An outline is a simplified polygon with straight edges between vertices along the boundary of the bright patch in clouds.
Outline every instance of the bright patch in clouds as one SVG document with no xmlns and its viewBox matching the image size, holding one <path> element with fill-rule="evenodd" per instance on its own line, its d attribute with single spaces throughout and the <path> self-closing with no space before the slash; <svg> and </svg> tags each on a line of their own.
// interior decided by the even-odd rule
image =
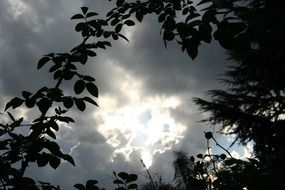
<svg viewBox="0 0 285 190">
<path fill-rule="evenodd" d="M 27 7 L 25 3 L 23 1 L 19 0 L 8 0 L 8 1 L 10 5 L 10 11 L 13 15 L 16 18 L 22 14 L 25 10 Z"/>
<path fill-rule="evenodd" d="M 159 151 L 161 153 L 170 148 L 181 140 L 183 132 L 185 131 L 186 127 L 174 120 L 169 111 L 173 110 L 181 104 L 179 97 L 148 96 L 142 95 L 143 83 L 132 76 L 130 74 L 124 73 L 123 78 L 120 82 L 120 89 L 123 95 L 128 99 L 127 103 L 123 105 L 119 103 L 115 96 L 101 95 L 99 100 L 100 104 L 100 109 L 95 112 L 94 116 L 99 123 L 98 130 L 106 139 L 108 144 L 112 145 L 115 149 L 113 156 L 120 154 L 124 155 L 127 160 L 130 159 L 130 155 L 135 152 L 139 152 L 141 157 L 136 159 L 142 159 L 148 168 L 152 163 L 152 156 Z"/>
</svg>

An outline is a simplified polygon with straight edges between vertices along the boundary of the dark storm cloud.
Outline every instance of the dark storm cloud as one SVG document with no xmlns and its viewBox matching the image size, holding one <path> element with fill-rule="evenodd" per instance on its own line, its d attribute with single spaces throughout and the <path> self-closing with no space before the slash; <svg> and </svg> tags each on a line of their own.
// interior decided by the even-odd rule
<svg viewBox="0 0 285 190">
<path fill-rule="evenodd" d="M 143 23 L 138 25 L 137 29 L 130 28 L 132 35 L 130 44 L 120 44 L 118 48 L 114 48 L 108 53 L 120 60 L 119 64 L 126 68 L 130 72 L 137 76 L 145 82 L 146 91 L 148 92 L 168 94 L 177 94 L 190 91 L 197 92 L 197 90 L 201 92 L 217 85 L 216 77 L 217 79 L 217 74 L 223 73 L 221 69 L 224 65 L 224 51 L 216 44 L 208 45 L 206 44 L 200 47 L 200 53 L 196 60 L 192 60 L 187 56 L 186 52 L 182 53 L 180 48 L 174 41 L 168 44 L 167 48 L 164 48 L 162 38 L 159 33 L 160 29 L 155 17 L 146 17 Z M 123 50 L 127 48 L 127 52 Z"/>
<path fill-rule="evenodd" d="M 215 80 L 223 70 L 224 62 L 223 50 L 216 44 L 202 46 L 198 57 L 194 62 L 173 43 L 169 43 L 166 50 L 163 46 L 163 41 L 159 34 L 160 28 L 157 24 L 156 20 L 147 16 L 145 21 L 134 28 L 126 29 L 126 34 L 130 36 L 130 44 L 121 40 L 113 43 L 113 47 L 105 52 L 99 52 L 99 56 L 89 61 L 90 65 L 81 71 L 96 77 L 101 96 L 107 95 L 115 97 L 122 104 L 128 104 L 130 100 L 125 94 L 120 87 L 122 81 L 126 80 L 125 75 L 129 74 L 143 83 L 140 95 L 145 98 L 155 96 L 177 96 L 182 100 L 182 104 L 170 110 L 171 116 L 187 127 L 182 141 L 173 148 L 176 150 L 183 149 L 195 154 L 205 148 L 203 136 L 204 124 L 198 123 L 203 116 L 192 102 L 192 96 L 201 96 L 204 91 L 220 86 Z M 70 16 L 77 12 L 81 5 L 81 1 L 71 0 L 52 1 L 44 0 L 40 1 L 34 0 L 23 1 L 28 8 L 16 18 L 10 10 L 11 4 L 7 1 L 0 1 L 0 21 L 1 25 L 0 32 L 0 89 L 1 95 L 8 96 L 20 95 L 21 90 L 34 90 L 45 85 L 53 84 L 52 78 L 44 71 L 36 71 L 36 64 L 41 55 L 51 52 L 66 52 L 80 42 L 80 36 L 73 31 L 75 22 L 69 20 Z M 70 115 L 76 119 L 76 124 L 72 125 L 72 129 L 63 127 L 60 131 L 58 141 L 65 152 L 71 152 L 77 164 L 75 168 L 69 164 L 65 163 L 57 170 L 53 170 L 47 167 L 41 169 L 31 166 L 30 175 L 62 185 L 63 189 L 69 189 L 73 183 L 82 182 L 92 178 L 101 180 L 105 188 L 111 181 L 112 171 L 135 171 L 139 173 L 144 171 L 139 161 L 140 154 L 138 150 L 134 150 L 130 155 L 130 162 L 126 162 L 126 158 L 121 153 L 113 157 L 114 148 L 106 142 L 105 137 L 97 131 L 97 127 L 101 121 L 95 120 L 96 110 L 105 108 L 90 109 L 83 113 L 74 111 Z M 169 167 L 173 161 L 173 154 L 170 150 L 161 154 L 155 153 L 151 170 L 160 173 L 166 180 L 171 180 L 174 172 L 169 172 Z M 103 0 L 99 1 L 84 1 L 90 8 L 103 12 L 112 5 Z M 141 122 L 143 123 L 152 116 L 148 113 Z M 0 98 L 0 109 L 3 109 L 4 102 Z M 68 84 L 65 88 L 70 91 Z M 35 113 L 29 113 L 29 117 Z"/>
<path fill-rule="evenodd" d="M 9 1 L 3 1 L 1 4 L 1 8 L 0 17 L 1 27 L 0 31 L 2 43 L 0 48 L 1 54 L 0 60 L 2 65 L 0 72 L 0 77 L 3 84 L 2 87 L 2 91 L 11 95 L 19 94 L 19 91 L 25 87 L 25 90 L 30 90 L 49 84 L 51 81 L 51 77 L 46 72 L 36 71 L 36 65 L 37 61 L 42 55 L 50 52 L 51 51 L 64 51 L 72 46 L 77 39 L 72 31 L 70 32 L 73 27 L 68 19 L 71 11 L 76 6 L 71 6 L 75 2 L 68 1 L 69 3 L 63 1 L 53 2 L 53 3 L 46 1 L 24 1 L 24 9 L 22 13 L 15 18 L 15 10 L 12 9 L 12 5 L 7 2 Z"/>
</svg>

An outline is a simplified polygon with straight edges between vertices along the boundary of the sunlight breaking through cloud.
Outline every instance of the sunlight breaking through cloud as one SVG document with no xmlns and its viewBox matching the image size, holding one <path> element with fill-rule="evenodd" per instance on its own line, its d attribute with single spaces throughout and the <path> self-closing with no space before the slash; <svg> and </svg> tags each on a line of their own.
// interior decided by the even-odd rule
<svg viewBox="0 0 285 190">
<path fill-rule="evenodd" d="M 107 143 L 116 149 L 115 150 L 113 156 L 120 154 L 124 155 L 125 159 L 129 160 L 131 154 L 135 151 L 140 153 L 140 158 L 136 159 L 142 159 L 147 167 L 151 166 L 152 162 L 152 156 L 156 153 L 162 153 L 177 144 L 183 137 L 183 132 L 185 131 L 186 127 L 174 120 L 170 113 L 170 111 L 178 107 L 181 103 L 179 97 L 148 96 L 142 95 L 143 83 L 127 73 L 124 73 L 124 78 L 119 82 L 121 83 L 120 88 L 122 94 L 128 98 L 127 103 L 119 105 L 118 100 L 115 96 L 105 95 L 100 95 L 100 110 L 96 111 L 94 114 L 95 119 L 100 123 L 97 129 L 106 139 Z"/>
</svg>

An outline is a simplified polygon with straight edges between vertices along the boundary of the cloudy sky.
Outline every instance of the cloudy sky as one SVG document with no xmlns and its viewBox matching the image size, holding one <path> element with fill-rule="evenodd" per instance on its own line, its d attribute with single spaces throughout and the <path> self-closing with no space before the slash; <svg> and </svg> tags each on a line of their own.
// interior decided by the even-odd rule
<svg viewBox="0 0 285 190">
<path fill-rule="evenodd" d="M 100 108 L 89 107 L 84 113 L 75 110 L 70 114 L 76 119 L 76 123 L 70 126 L 62 126 L 58 135 L 58 142 L 65 153 L 70 153 L 76 161 L 76 168 L 64 162 L 57 170 L 47 167 L 38 169 L 32 165 L 29 169 L 29 175 L 35 176 L 39 179 L 61 185 L 62 189 L 68 189 L 75 183 L 85 181 L 90 178 L 99 180 L 101 185 L 107 187 L 112 177 L 112 171 L 124 171 L 138 173 L 143 180 L 144 171 L 139 159 L 142 159 L 152 172 L 159 172 L 165 181 L 171 180 L 173 176 L 172 170 L 173 150 L 183 150 L 193 154 L 205 151 L 205 141 L 203 137 L 203 131 L 212 130 L 209 125 L 197 122 L 205 117 L 192 102 L 192 97 L 203 97 L 203 92 L 210 89 L 223 87 L 216 80 L 225 68 L 226 62 L 223 50 L 215 43 L 201 47 L 198 57 L 194 62 L 174 44 L 170 43 L 167 49 L 164 48 L 156 19 L 150 16 L 145 19 L 143 23 L 127 29 L 123 32 L 129 37 L 130 43 L 120 40 L 113 43 L 113 47 L 105 51 L 100 51 L 95 59 L 90 59 L 86 68 L 79 68 L 84 72 L 95 77 L 100 93 L 98 101 Z M 0 95 L 0 110 L 4 109 L 5 101 L 14 96 L 20 95 L 22 90 L 35 91 L 45 85 L 51 85 L 55 83 L 45 70 L 36 71 L 36 62 L 42 55 L 52 52 L 64 52 L 68 51 L 80 42 L 80 35 L 74 31 L 75 22 L 70 20 L 71 16 L 79 11 L 83 4 L 100 13 L 112 6 L 107 0 L 89 0 L 84 2 L 76 0 L 3 0 L 0 3 Z M 17 113 L 24 115 L 26 122 L 38 115 L 22 107 Z M 70 86 L 64 85 L 66 92 L 71 91 Z"/>
</svg>

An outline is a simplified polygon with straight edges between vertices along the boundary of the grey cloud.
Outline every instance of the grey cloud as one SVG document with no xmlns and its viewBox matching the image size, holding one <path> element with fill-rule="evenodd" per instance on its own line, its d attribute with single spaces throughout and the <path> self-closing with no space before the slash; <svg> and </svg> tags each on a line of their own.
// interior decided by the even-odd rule
<svg viewBox="0 0 285 190">
<path fill-rule="evenodd" d="M 11 6 L 5 1 L 0 4 L 2 9 L 0 15 L 1 28 L 0 30 L 1 38 L 3 41 L 0 49 L 2 53 L 0 59 L 2 66 L 0 72 L 1 73 L 0 77 L 3 84 L 2 87 L 3 92 L 14 95 L 19 93 L 24 87 L 27 90 L 33 90 L 38 87 L 52 83 L 52 76 L 48 76 L 46 72 L 36 71 L 36 64 L 41 55 L 48 53 L 51 51 L 63 51 L 75 44 L 76 38 L 71 31 L 73 27 L 68 20 L 71 14 L 65 10 L 71 10 L 70 6 L 75 4 L 70 1 L 60 1 L 52 3 L 45 1 L 25 1 L 27 8 L 28 9 L 16 18 L 14 18 L 8 10 Z"/>
<path fill-rule="evenodd" d="M 197 122 L 204 117 L 191 102 L 193 96 L 201 96 L 204 91 L 220 86 L 215 80 L 222 71 L 225 65 L 223 52 L 217 44 L 202 46 L 198 57 L 194 62 L 173 43 L 168 44 L 167 50 L 163 46 L 163 42 L 159 33 L 160 29 L 153 18 L 147 17 L 145 21 L 134 28 L 127 29 L 132 35 L 130 44 L 120 41 L 113 42 L 113 47 L 105 52 L 99 52 L 99 56 L 89 61 L 90 65 L 81 71 L 95 76 L 101 95 L 115 96 L 121 105 L 126 104 L 130 101 L 119 87 L 126 74 L 130 74 L 136 79 L 143 82 L 141 93 L 142 99 L 158 95 L 167 97 L 175 95 L 181 99 L 182 103 L 179 107 L 169 109 L 171 116 L 181 123 L 188 127 L 181 142 L 173 147 L 176 150 L 182 149 L 194 154 L 205 149 L 203 131 L 208 129 L 202 124 Z M 36 71 L 36 64 L 41 55 L 54 51 L 59 52 L 68 51 L 80 41 L 80 36 L 73 31 L 75 23 L 68 18 L 79 10 L 82 2 L 74 0 L 51 1 L 45 0 L 40 1 L 29 0 L 25 2 L 29 8 L 30 12 L 25 12 L 15 20 L 8 11 L 8 1 L 0 1 L 0 21 L 1 25 L 0 34 L 0 63 L 0 87 L 1 95 L 10 96 L 19 95 L 22 90 L 34 90 L 44 85 L 53 84 L 52 77 L 46 74 L 46 70 Z M 76 124 L 72 125 L 73 129 L 62 128 L 59 135 L 58 139 L 65 152 L 69 152 L 73 146 L 72 154 L 77 164 L 75 168 L 65 162 L 57 171 L 48 167 L 39 169 L 35 166 L 31 166 L 29 174 L 62 186 L 62 189 L 70 189 L 73 183 L 84 182 L 89 178 L 102 180 L 102 186 L 109 185 L 111 180 L 112 170 L 144 173 L 144 169 L 139 161 L 140 154 L 139 150 L 134 150 L 130 155 L 130 162 L 126 162 L 126 158 L 118 153 L 111 163 L 114 148 L 106 143 L 106 139 L 96 130 L 101 121 L 95 120 L 92 114 L 96 114 L 96 110 L 89 107 L 87 111 L 83 113 L 75 111 L 69 113 L 76 119 Z M 174 170 L 169 167 L 173 161 L 173 152 L 171 150 L 161 153 L 155 153 L 151 170 L 160 173 L 165 180 L 172 180 Z M 112 5 L 102 1 L 84 1 L 85 4 L 101 12 Z M 152 115 L 146 111 L 145 115 L 142 115 L 140 119 L 142 123 L 146 122 Z M 71 91 L 72 86 L 66 85 L 66 90 Z M 28 119 L 35 113 L 28 113 Z M 0 101 L 0 110 L 4 103 Z M 121 140 L 125 143 L 123 134 Z"/>
<path fill-rule="evenodd" d="M 213 79 L 217 78 L 217 74 L 222 73 L 222 69 L 225 64 L 224 61 L 223 50 L 216 44 L 209 46 L 205 45 L 200 48 L 200 53 L 197 59 L 193 61 L 185 53 L 182 53 L 179 47 L 174 43 L 169 43 L 166 49 L 163 46 L 163 42 L 159 34 L 160 28 L 154 18 L 146 17 L 146 20 L 141 24 L 139 24 L 133 35 L 132 40 L 130 45 L 120 45 L 114 44 L 120 47 L 113 49 L 107 53 L 120 60 L 119 64 L 133 74 L 141 79 L 145 82 L 146 91 L 155 93 L 156 94 L 162 93 L 163 94 L 175 94 L 192 91 L 207 89 L 217 85 L 217 82 Z"/>
</svg>

